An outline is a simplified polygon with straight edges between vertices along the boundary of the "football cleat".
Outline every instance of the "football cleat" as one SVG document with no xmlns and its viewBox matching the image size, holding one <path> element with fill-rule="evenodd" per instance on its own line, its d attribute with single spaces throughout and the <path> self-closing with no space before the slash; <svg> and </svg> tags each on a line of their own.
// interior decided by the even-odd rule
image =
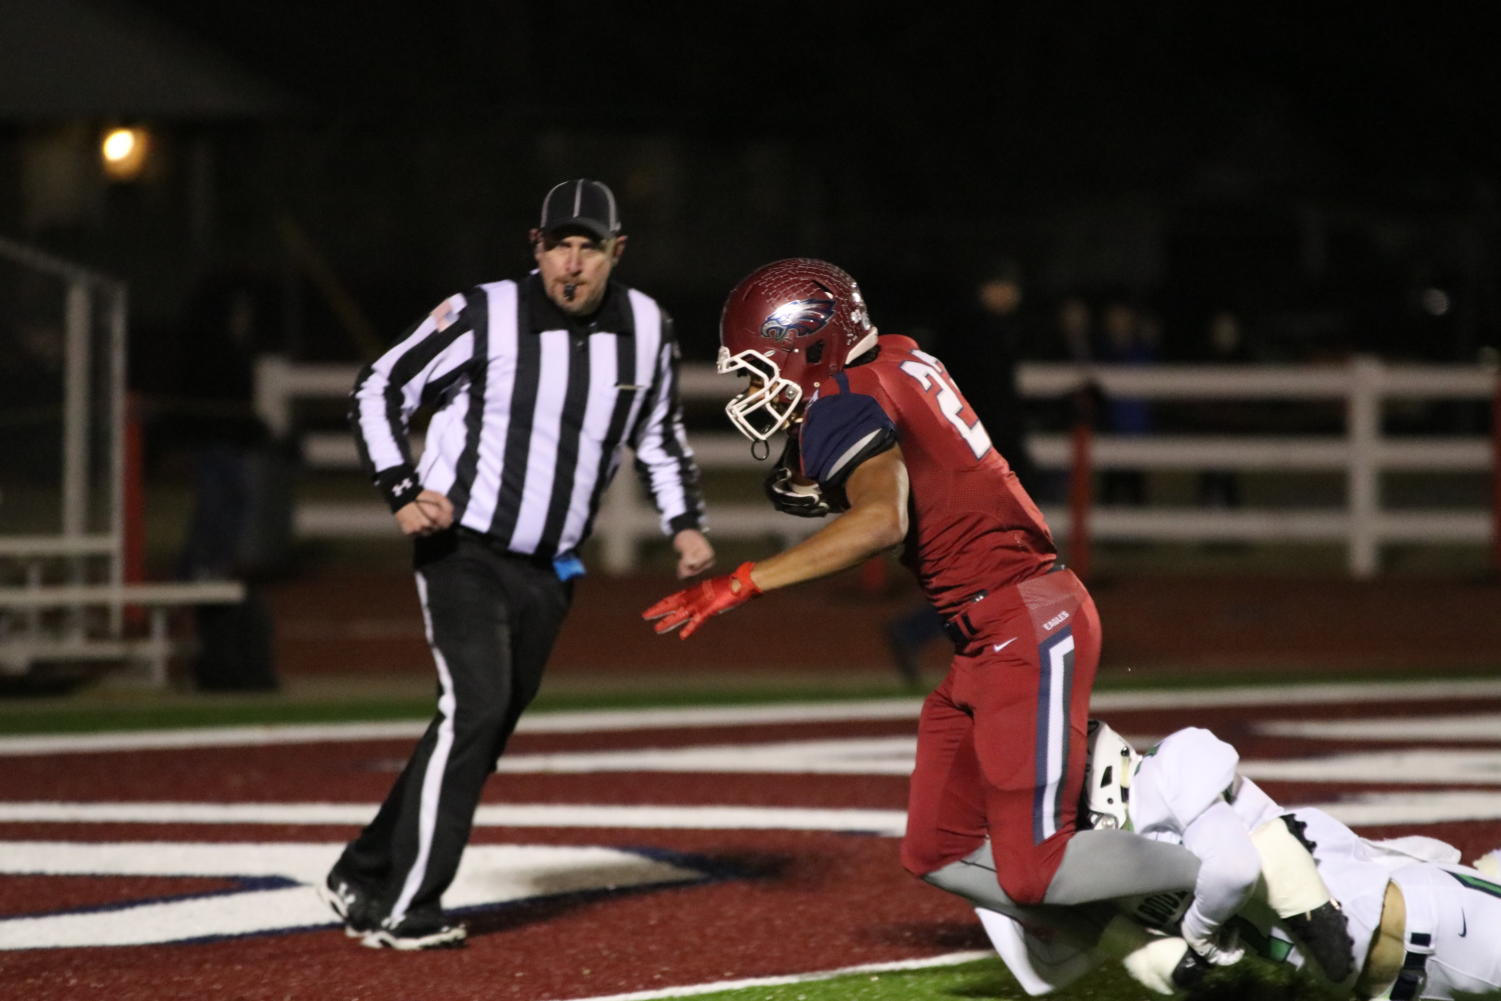
<svg viewBox="0 0 1501 1001">
<path fill-rule="evenodd" d="M 1213 967 L 1209 961 L 1190 948 L 1186 948 L 1170 975 L 1170 983 L 1179 991 L 1189 991 L 1201 984 L 1206 976 Z"/>
<path fill-rule="evenodd" d="M 357 938 L 376 929 L 379 924 L 379 909 L 373 895 L 352 880 L 341 874 L 336 866 L 328 874 L 323 884 L 317 887 L 318 895 L 344 923 L 346 935 Z"/>
<path fill-rule="evenodd" d="M 377 928 L 363 936 L 362 944 L 371 948 L 389 948 L 404 951 L 456 948 L 463 947 L 467 938 L 467 928 L 463 923 L 447 921 L 440 912 L 408 913 L 400 922 L 393 922 L 388 918 Z"/>
<path fill-rule="evenodd" d="M 1349 934 L 1345 915 L 1334 902 L 1328 902 L 1306 913 L 1285 918 L 1284 922 L 1302 947 L 1313 957 L 1328 978 L 1337 983 L 1342 982 L 1354 972 L 1353 942 Z"/>
</svg>

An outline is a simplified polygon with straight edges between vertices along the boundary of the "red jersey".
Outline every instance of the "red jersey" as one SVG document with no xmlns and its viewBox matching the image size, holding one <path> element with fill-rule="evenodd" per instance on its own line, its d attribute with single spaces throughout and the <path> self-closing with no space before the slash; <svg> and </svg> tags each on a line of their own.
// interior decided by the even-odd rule
<svg viewBox="0 0 1501 1001">
<path fill-rule="evenodd" d="M 905 336 L 881 336 L 875 360 L 846 369 L 821 387 L 806 409 L 799 436 L 804 475 L 818 482 L 828 498 L 840 498 L 848 475 L 864 460 L 899 443 L 908 472 L 910 526 L 901 561 L 914 572 L 928 600 L 946 619 L 957 613 L 961 604 L 978 590 L 994 591 L 1037 574 L 1056 561 L 1056 547 L 1041 512 L 1022 487 L 940 361 Z"/>
</svg>

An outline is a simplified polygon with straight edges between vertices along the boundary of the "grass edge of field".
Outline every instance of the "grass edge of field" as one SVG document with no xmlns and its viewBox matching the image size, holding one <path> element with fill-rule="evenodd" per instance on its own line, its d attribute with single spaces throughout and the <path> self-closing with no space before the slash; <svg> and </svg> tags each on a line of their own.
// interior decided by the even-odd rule
<svg viewBox="0 0 1501 1001">
<path fill-rule="evenodd" d="M 997 955 L 976 959 L 973 950 L 906 963 L 874 964 L 868 967 L 765 978 L 760 982 L 718 990 L 713 983 L 625 995 L 633 999 L 694 997 L 700 1001 L 955 1001 L 959 999 L 991 999 L 995 1001 L 1021 1001 L 1028 996 Z M 1213 971 L 1202 985 L 1187 995 L 1179 995 L 1181 1001 L 1335 1001 L 1343 996 L 1335 988 L 1300 970 L 1252 958 L 1232 968 Z M 1140 1001 L 1156 996 L 1128 976 L 1121 966 L 1109 962 L 1083 975 L 1077 982 L 1046 996 L 1056 1001 Z"/>
</svg>

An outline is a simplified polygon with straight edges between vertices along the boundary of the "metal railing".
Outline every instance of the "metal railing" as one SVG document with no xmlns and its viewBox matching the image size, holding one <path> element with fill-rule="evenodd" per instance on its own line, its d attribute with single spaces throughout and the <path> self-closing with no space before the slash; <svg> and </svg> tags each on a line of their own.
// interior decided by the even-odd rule
<svg viewBox="0 0 1501 1001">
<path fill-rule="evenodd" d="M 13 304 L 11 321 L 46 328 L 59 350 L 61 372 L 56 399 L 46 400 L 47 421 L 58 428 L 61 447 L 55 465 L 42 448 L 5 456 L 7 472 L 38 471 L 36 497 L 25 517 L 0 506 L 0 675 L 25 675 L 41 662 L 80 661 L 141 664 L 150 685 L 166 684 L 167 660 L 178 648 L 168 631 L 168 611 L 179 606 L 243 601 L 244 586 L 230 581 L 151 585 L 129 580 L 126 496 L 126 351 L 129 290 L 124 282 L 11 239 L 0 237 L 0 261 L 35 285 L 54 284 L 55 294 L 29 306 Z M 127 611 L 141 608 L 148 619 L 148 635 L 134 635 Z M 11 498 L 0 496 L 0 505 L 12 505 Z M 4 389 L 32 388 L 7 384 Z"/>
<path fill-rule="evenodd" d="M 1331 401 L 1344 407 L 1344 429 L 1339 434 L 1205 434 L 1095 435 L 1090 451 L 1090 469 L 1337 472 L 1345 478 L 1345 499 L 1341 507 L 1207 509 L 1181 506 L 1097 507 L 1090 512 L 1090 532 L 1095 540 L 1317 542 L 1344 544 L 1350 574 L 1367 578 L 1378 572 L 1381 546 L 1398 542 L 1486 544 L 1496 533 L 1497 511 L 1486 508 L 1440 507 L 1396 510 L 1382 505 L 1381 476 L 1388 471 L 1495 472 L 1496 433 L 1402 438 L 1382 434 L 1383 405 L 1393 400 L 1492 401 L 1498 394 L 1498 372 L 1480 365 L 1391 365 L 1369 357 L 1357 357 L 1342 365 L 1093 366 L 1034 363 L 1019 366 L 1019 389 L 1027 397 L 1062 397 L 1091 380 L 1110 398 L 1156 401 Z M 275 357 L 262 359 L 256 380 L 259 414 L 278 435 L 293 432 L 296 400 L 349 394 L 357 370 L 351 365 L 299 365 Z M 610 488 L 596 524 L 602 570 L 623 573 L 636 565 L 642 543 L 661 538 L 658 517 L 633 476 L 622 474 Z M 779 515 L 758 494 L 746 503 L 710 503 L 712 529 L 717 538 L 777 537 L 789 542 L 818 528 L 819 522 Z M 393 532 L 390 516 L 373 495 L 368 504 L 302 502 L 295 511 L 295 530 L 305 537 Z M 730 431 L 690 433 L 690 443 L 707 480 L 718 472 L 756 470 L 745 439 Z M 310 468 L 355 470 L 359 464 L 348 432 L 310 432 L 300 436 L 301 453 Z M 735 384 L 706 365 L 684 365 L 680 384 L 685 401 L 727 399 Z M 1073 457 L 1068 433 L 1030 435 L 1033 460 L 1044 469 L 1071 470 Z M 1068 512 L 1044 506 L 1044 513 L 1061 538 L 1069 536 Z"/>
</svg>

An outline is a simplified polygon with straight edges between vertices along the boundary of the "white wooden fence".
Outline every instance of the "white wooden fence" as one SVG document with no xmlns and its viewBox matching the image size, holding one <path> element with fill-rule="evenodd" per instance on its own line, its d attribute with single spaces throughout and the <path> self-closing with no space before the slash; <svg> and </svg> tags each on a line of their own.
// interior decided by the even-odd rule
<svg viewBox="0 0 1501 1001">
<path fill-rule="evenodd" d="M 1382 505 L 1381 474 L 1399 471 L 1492 472 L 1496 447 L 1492 435 L 1388 437 L 1382 431 L 1383 405 L 1396 400 L 1491 401 L 1498 391 L 1498 372 L 1478 365 L 1391 365 L 1361 356 L 1341 365 L 1097 366 L 1087 371 L 1068 364 L 1023 364 L 1019 370 L 1020 391 L 1030 397 L 1059 397 L 1092 378 L 1109 397 L 1167 401 L 1334 401 L 1345 409 L 1344 433 L 1329 435 L 1097 435 L 1090 450 L 1093 469 L 1342 472 L 1346 483 L 1344 506 L 1320 508 L 1097 507 L 1090 512 L 1090 532 L 1094 540 L 1315 542 L 1344 544 L 1352 576 L 1370 577 L 1379 571 L 1381 545 L 1400 542 L 1486 544 L 1492 537 L 1498 513 L 1486 507 L 1394 509 Z M 299 399 L 348 395 L 357 370 L 345 364 L 294 364 L 275 357 L 263 359 L 257 375 L 258 410 L 273 430 L 284 435 L 295 429 L 294 406 Z M 635 565 L 642 542 L 660 538 L 657 516 L 632 475 L 620 475 L 608 493 L 596 524 L 603 571 L 624 573 Z M 716 538 L 777 536 L 789 542 L 817 528 L 820 522 L 778 514 L 757 494 L 741 503 L 710 503 L 712 530 Z M 390 515 L 372 493 L 369 503 L 299 503 L 294 528 L 303 537 L 393 532 Z M 719 471 L 756 469 L 746 441 L 735 431 L 691 433 L 690 441 L 707 481 Z M 314 468 L 357 470 L 356 452 L 348 432 L 315 432 L 300 437 L 305 463 Z M 706 365 L 684 365 L 681 383 L 684 400 L 726 400 L 737 384 Z M 1037 434 L 1028 441 L 1039 467 L 1067 470 L 1072 462 L 1068 434 Z M 1043 508 L 1061 539 L 1069 535 L 1067 511 Z"/>
</svg>

